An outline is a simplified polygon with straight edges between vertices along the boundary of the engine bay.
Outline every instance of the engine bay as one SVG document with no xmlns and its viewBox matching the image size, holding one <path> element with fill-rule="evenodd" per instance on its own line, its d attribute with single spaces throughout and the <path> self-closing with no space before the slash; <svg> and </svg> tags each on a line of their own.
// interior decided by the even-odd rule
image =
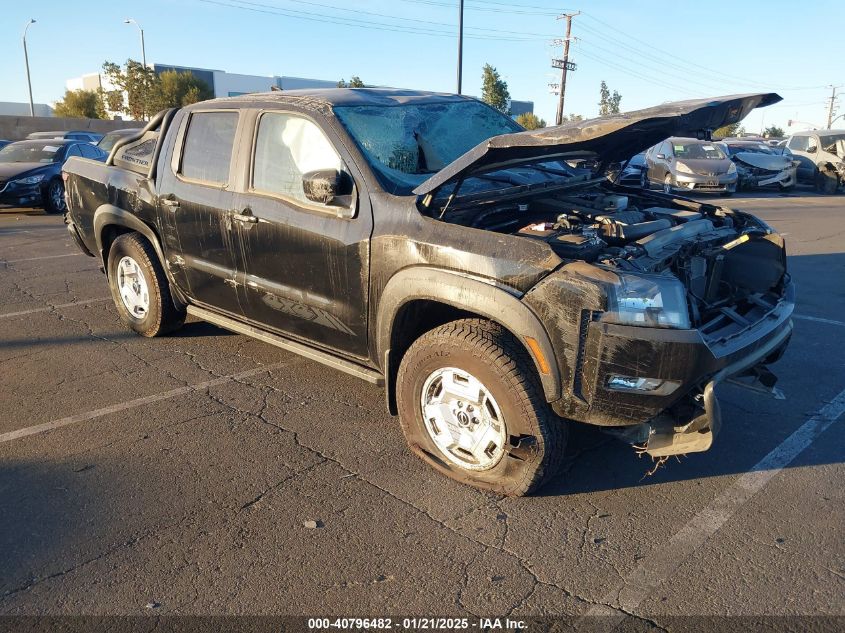
<svg viewBox="0 0 845 633">
<path fill-rule="evenodd" d="M 611 193 L 602 186 L 579 191 L 492 206 L 468 207 L 450 214 L 450 221 L 472 227 L 545 242 L 562 260 L 583 261 L 627 272 L 650 274 L 672 273 L 686 287 L 693 324 L 702 324 L 724 316 L 725 309 L 730 308 L 737 316 L 763 306 L 765 295 L 778 295 L 783 283 L 786 267 L 783 239 L 751 216 L 712 205 L 699 205 L 690 201 L 688 208 L 645 195 Z"/>
</svg>

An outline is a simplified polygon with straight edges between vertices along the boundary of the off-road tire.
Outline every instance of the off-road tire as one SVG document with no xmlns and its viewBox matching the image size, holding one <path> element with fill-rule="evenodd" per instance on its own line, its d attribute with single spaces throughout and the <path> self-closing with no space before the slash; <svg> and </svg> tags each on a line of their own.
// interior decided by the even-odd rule
<svg viewBox="0 0 845 633">
<path fill-rule="evenodd" d="M 46 186 L 43 190 L 43 202 L 46 213 L 51 214 L 57 214 L 66 212 L 66 205 L 64 202 L 64 182 L 59 178 L 53 178 Z M 53 199 L 57 194 L 60 198 L 60 202 Z M 58 194 L 53 190 L 59 190 Z"/>
<path fill-rule="evenodd" d="M 460 482 L 510 496 L 528 495 L 547 482 L 558 470 L 562 460 L 567 436 L 566 422 L 552 412 L 546 401 L 533 363 L 526 350 L 512 334 L 498 324 L 482 319 L 464 319 L 451 322 L 429 331 L 414 342 L 403 357 L 397 377 L 397 401 L 402 429 L 411 450 L 436 470 Z M 421 404 L 422 390 L 427 377 L 433 372 L 444 367 L 463 369 L 479 379 L 494 397 L 502 411 L 508 447 L 500 461 L 488 470 L 470 470 L 450 461 L 435 444 L 426 428 Z"/>
<path fill-rule="evenodd" d="M 168 280 L 152 245 L 142 236 L 137 233 L 126 233 L 117 237 L 109 250 L 107 267 L 109 284 L 113 300 L 118 311 L 121 321 L 137 333 L 146 337 L 154 337 L 164 335 L 177 329 L 183 325 L 186 317 L 185 311 L 177 308 L 173 301 Z M 139 319 L 128 310 L 124 304 L 118 288 L 117 265 L 124 256 L 129 256 L 137 262 L 142 270 L 149 293 L 149 308 L 145 316 Z"/>
</svg>

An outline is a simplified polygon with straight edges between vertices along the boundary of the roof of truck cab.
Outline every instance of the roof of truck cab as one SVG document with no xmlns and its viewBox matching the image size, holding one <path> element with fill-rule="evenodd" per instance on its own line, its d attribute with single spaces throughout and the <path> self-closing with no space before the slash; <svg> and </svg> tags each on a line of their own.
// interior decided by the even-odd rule
<svg viewBox="0 0 845 633">
<path fill-rule="evenodd" d="M 328 88 L 316 89 L 285 90 L 246 94 L 233 97 L 219 98 L 190 105 L 187 109 L 202 109 L 209 106 L 220 107 L 254 107 L 258 104 L 276 104 L 280 105 L 293 104 L 305 106 L 323 107 L 368 105 L 375 106 L 397 106 L 413 104 L 470 101 L 475 99 L 461 95 L 414 90 L 386 88 Z"/>
</svg>

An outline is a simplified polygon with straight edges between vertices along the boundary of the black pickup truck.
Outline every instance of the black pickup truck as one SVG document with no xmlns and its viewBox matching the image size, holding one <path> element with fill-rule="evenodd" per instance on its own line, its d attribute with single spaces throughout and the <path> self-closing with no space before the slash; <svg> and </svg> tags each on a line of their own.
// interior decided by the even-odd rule
<svg viewBox="0 0 845 633">
<path fill-rule="evenodd" d="M 780 358 L 790 337 L 794 301 L 782 238 L 756 217 L 726 207 L 614 184 L 625 159 L 670 136 L 708 137 L 710 130 L 741 120 L 751 109 L 780 101 L 776 94 L 752 94 L 683 102 L 530 132 L 483 103 L 463 96 L 398 90 L 334 89 L 265 93 L 210 101 L 159 113 L 142 132 L 118 141 L 105 164 L 74 158 L 65 165 L 68 228 L 81 249 L 101 261 L 122 321 L 144 337 L 176 331 L 188 314 L 278 346 L 385 387 L 388 411 L 398 416 L 411 449 L 434 468 L 458 480 L 509 495 L 527 494 L 548 479 L 562 459 L 570 420 L 606 427 L 657 458 L 708 449 L 721 420 L 714 385 L 729 378 L 744 377 L 770 389 L 776 380 L 766 366 Z"/>
</svg>

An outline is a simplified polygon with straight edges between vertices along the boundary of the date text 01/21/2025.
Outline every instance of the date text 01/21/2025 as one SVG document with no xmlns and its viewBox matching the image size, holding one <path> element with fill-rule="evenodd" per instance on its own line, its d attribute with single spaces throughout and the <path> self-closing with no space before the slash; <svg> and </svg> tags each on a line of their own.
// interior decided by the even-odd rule
<svg viewBox="0 0 845 633">
<path fill-rule="evenodd" d="M 395 629 L 412 630 L 466 630 L 470 629 L 491 630 L 522 630 L 526 628 L 526 623 L 521 620 L 515 620 L 508 618 L 480 618 L 476 620 L 464 618 L 417 617 L 397 619 L 396 618 L 309 618 L 307 624 L 308 630 L 349 629 L 362 629 L 385 630 Z"/>
</svg>

